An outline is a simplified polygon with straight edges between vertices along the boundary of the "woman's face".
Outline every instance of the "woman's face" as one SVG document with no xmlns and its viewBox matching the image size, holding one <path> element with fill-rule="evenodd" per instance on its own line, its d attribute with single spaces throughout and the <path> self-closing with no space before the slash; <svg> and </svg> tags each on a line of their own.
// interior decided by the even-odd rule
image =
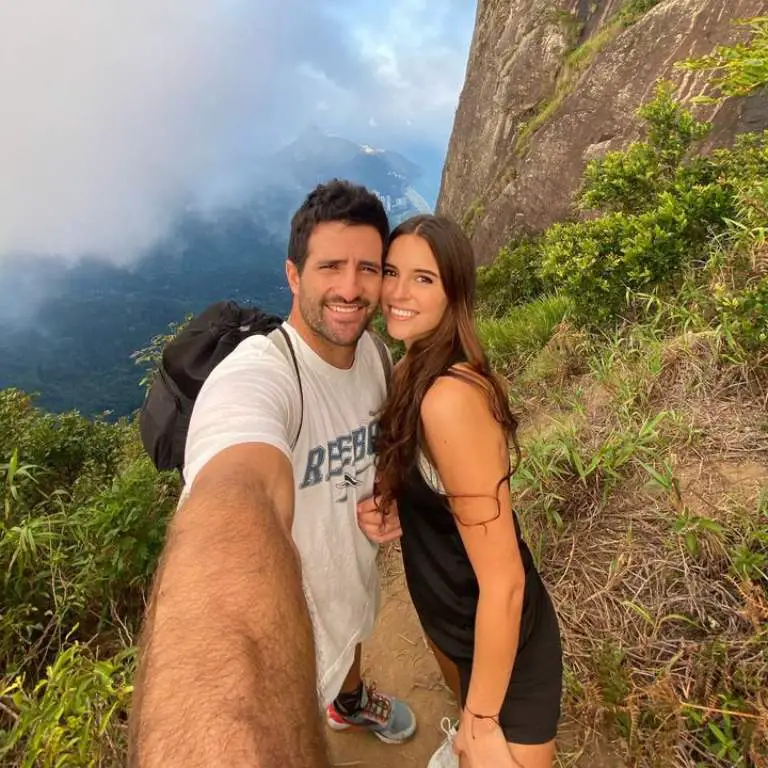
<svg viewBox="0 0 768 768">
<path fill-rule="evenodd" d="M 439 273 L 437 262 L 427 241 L 415 234 L 406 234 L 397 237 L 386 253 L 381 296 L 381 308 L 387 324 L 387 332 L 393 339 L 403 341 L 407 348 L 415 341 L 428 335 L 438 326 L 446 310 L 448 302 Z"/>
</svg>

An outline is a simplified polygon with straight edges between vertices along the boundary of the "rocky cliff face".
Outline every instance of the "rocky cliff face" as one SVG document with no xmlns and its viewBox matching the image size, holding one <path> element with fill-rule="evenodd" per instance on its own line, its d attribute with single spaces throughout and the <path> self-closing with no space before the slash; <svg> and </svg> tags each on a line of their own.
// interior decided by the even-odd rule
<svg viewBox="0 0 768 768">
<path fill-rule="evenodd" d="M 512 235 L 539 231 L 571 214 L 571 201 L 587 161 L 607 151 L 619 149 L 641 136 L 635 110 L 652 96 L 658 79 L 666 79 L 678 84 L 678 96 L 685 98 L 705 92 L 706 75 L 673 68 L 676 61 L 710 52 L 715 45 L 740 40 L 745 32 L 733 24 L 734 19 L 764 14 L 768 9 L 768 0 L 479 0 L 465 83 L 460 98 L 443 175 L 438 211 L 461 221 L 472 237 L 479 263 L 487 263 Z M 768 97 L 763 94 L 717 106 L 695 108 L 697 117 L 712 120 L 716 126 L 707 141 L 712 145 L 724 145 L 739 131 L 768 128 Z"/>
</svg>

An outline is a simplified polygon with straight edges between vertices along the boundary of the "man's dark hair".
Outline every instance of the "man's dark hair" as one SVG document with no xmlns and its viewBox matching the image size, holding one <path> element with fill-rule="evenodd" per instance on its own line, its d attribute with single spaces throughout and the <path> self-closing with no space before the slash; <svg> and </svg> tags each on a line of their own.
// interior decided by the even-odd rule
<svg viewBox="0 0 768 768">
<path fill-rule="evenodd" d="M 389 223 L 385 209 L 380 199 L 366 188 L 343 180 L 334 179 L 327 183 L 318 185 L 307 197 L 302 205 L 292 217 L 290 238 L 288 248 L 288 258 L 302 270 L 307 256 L 309 239 L 316 225 L 326 222 L 343 222 L 353 225 L 366 225 L 374 227 L 382 238 L 382 253 L 389 236 Z"/>
</svg>

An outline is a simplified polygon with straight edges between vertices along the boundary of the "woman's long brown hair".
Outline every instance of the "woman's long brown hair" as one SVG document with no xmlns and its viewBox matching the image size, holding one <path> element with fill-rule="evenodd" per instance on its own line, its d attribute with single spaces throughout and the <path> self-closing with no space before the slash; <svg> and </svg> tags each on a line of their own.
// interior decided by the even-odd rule
<svg viewBox="0 0 768 768">
<path fill-rule="evenodd" d="M 473 319 L 476 268 L 472 246 L 461 228 L 449 218 L 433 215 L 417 215 L 400 224 L 390 235 L 388 247 L 401 235 L 413 234 L 423 238 L 432 249 L 447 298 L 447 307 L 440 323 L 429 336 L 414 342 L 397 368 L 388 397 L 381 414 L 377 446 L 378 481 L 384 509 L 396 498 L 416 461 L 418 448 L 426 449 L 421 437 L 420 410 L 423 399 L 429 387 L 457 361 L 462 360 L 470 370 L 452 369 L 451 375 L 458 376 L 480 387 L 486 392 L 492 412 L 501 426 L 508 441 L 512 441 L 519 462 L 519 450 L 516 438 L 517 422 L 510 409 L 505 384 L 492 370 L 479 340 Z M 499 485 L 509 478 L 513 470 L 500 479 Z"/>
</svg>

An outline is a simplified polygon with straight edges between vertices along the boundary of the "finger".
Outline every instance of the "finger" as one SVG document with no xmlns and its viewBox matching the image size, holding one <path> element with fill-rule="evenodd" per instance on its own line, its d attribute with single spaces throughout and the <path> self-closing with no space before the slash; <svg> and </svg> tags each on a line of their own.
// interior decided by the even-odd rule
<svg viewBox="0 0 768 768">
<path fill-rule="evenodd" d="M 358 512 L 362 511 L 365 512 L 376 511 L 376 505 L 375 498 L 371 496 L 358 502 L 357 506 Z"/>
<path fill-rule="evenodd" d="M 402 531 L 399 527 L 398 529 L 381 534 L 377 534 L 377 539 L 378 543 L 386 543 L 397 539 L 402 536 Z"/>
<path fill-rule="evenodd" d="M 357 510 L 357 514 L 358 518 L 374 521 L 381 521 L 383 517 L 381 512 L 375 508 L 363 507 L 358 506 Z"/>
<path fill-rule="evenodd" d="M 381 521 L 378 517 L 365 514 L 360 516 L 359 515 L 357 521 L 359 526 L 367 531 L 378 533 L 384 532 Z"/>
</svg>

